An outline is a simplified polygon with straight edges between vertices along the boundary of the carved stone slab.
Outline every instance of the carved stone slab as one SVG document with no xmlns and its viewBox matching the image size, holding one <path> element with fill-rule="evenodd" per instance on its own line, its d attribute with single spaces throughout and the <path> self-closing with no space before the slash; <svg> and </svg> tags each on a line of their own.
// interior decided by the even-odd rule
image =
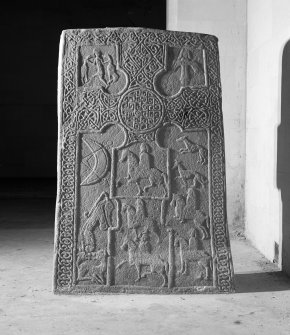
<svg viewBox="0 0 290 335">
<path fill-rule="evenodd" d="M 59 70 L 59 106 L 58 191 L 56 222 L 54 288 L 56 293 L 72 293 L 76 294 L 101 292 L 148 293 L 180 293 L 233 292 L 233 272 L 226 215 L 224 144 L 217 38 L 209 35 L 164 31 L 136 28 L 118 28 L 112 29 L 70 30 L 63 32 L 61 39 Z"/>
</svg>

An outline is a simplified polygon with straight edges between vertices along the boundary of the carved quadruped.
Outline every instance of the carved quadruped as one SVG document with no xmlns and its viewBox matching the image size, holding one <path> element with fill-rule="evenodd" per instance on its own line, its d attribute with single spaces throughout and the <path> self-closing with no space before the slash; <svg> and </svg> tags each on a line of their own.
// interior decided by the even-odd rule
<svg viewBox="0 0 290 335">
<path fill-rule="evenodd" d="M 67 30 L 62 37 L 63 51 L 60 61 L 60 81 L 62 85 L 59 95 L 59 148 L 58 191 L 56 224 L 54 289 L 56 293 L 137 292 L 164 293 L 233 292 L 233 272 L 226 218 L 224 144 L 217 39 L 213 36 L 200 34 L 162 31 L 139 28 L 118 28 L 112 29 Z"/>
</svg>

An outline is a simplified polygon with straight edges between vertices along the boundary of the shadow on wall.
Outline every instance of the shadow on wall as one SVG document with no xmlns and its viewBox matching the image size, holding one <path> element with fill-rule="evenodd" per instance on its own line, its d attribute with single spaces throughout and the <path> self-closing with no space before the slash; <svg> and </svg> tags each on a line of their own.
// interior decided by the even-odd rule
<svg viewBox="0 0 290 335">
<path fill-rule="evenodd" d="M 281 254 L 282 260 L 282 270 L 290 276 L 290 39 L 284 47 L 282 59 L 282 71 L 281 94 L 281 122 L 278 128 L 277 153 L 277 187 L 281 190 L 282 208 L 282 239 L 280 239 L 282 242 Z"/>
</svg>

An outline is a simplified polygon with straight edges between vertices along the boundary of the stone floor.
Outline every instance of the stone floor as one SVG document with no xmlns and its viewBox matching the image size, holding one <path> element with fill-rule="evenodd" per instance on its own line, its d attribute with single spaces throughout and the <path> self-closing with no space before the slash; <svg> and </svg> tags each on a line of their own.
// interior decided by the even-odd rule
<svg viewBox="0 0 290 335">
<path fill-rule="evenodd" d="M 252 335 L 265 334 L 290 334 L 290 279 L 279 272 L 275 265 L 265 260 L 245 239 L 232 239 L 232 245 L 237 293 L 228 295 L 159 296 L 155 295 L 57 296 L 51 293 L 52 275 L 53 232 L 54 201 L 48 199 L 36 200 L 0 200 L 0 335 L 24 334 L 31 335 L 87 335 L 120 334 L 131 335 L 156 334 L 160 335 L 183 334 L 205 335 L 210 334 L 248 334 Z"/>
</svg>

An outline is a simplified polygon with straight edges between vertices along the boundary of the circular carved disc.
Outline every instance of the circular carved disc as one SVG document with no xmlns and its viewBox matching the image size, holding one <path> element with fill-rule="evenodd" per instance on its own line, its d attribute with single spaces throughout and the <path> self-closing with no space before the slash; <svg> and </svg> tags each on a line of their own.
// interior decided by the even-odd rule
<svg viewBox="0 0 290 335">
<path fill-rule="evenodd" d="M 135 88 L 125 93 L 120 102 L 119 107 L 119 114 L 121 121 L 126 128 L 134 132 L 142 132 L 140 133 L 148 132 L 152 130 L 158 126 L 162 119 L 163 115 L 163 106 L 161 101 L 159 97 L 152 91 L 146 89 L 140 88 Z"/>
</svg>

